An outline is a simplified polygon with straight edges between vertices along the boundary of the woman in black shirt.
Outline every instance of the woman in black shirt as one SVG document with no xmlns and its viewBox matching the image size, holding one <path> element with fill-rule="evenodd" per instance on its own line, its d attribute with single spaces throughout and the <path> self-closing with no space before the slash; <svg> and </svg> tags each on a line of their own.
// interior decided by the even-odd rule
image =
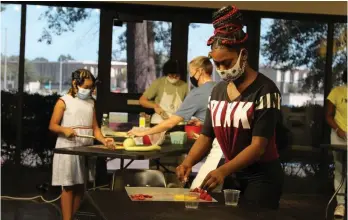
<svg viewBox="0 0 348 220">
<path fill-rule="evenodd" d="M 283 171 L 280 164 L 275 139 L 275 128 L 280 115 L 280 93 L 273 81 L 252 69 L 247 63 L 248 52 L 245 48 L 248 36 L 242 29 L 242 15 L 236 7 L 227 6 L 221 9 L 213 14 L 214 35 L 209 39 L 207 44 L 211 47 L 210 57 L 214 60 L 217 71 L 223 80 L 214 87 L 210 98 L 206 115 L 206 119 L 202 133 L 193 146 L 183 163 L 176 168 L 177 176 L 182 181 L 186 181 L 193 166 L 210 150 L 214 137 L 218 140 L 226 160 L 225 164 L 210 172 L 202 183 L 202 188 L 210 190 L 223 183 L 225 178 L 233 174 L 237 177 L 242 194 L 241 202 L 273 209 L 278 208 L 283 184 Z"/>
</svg>

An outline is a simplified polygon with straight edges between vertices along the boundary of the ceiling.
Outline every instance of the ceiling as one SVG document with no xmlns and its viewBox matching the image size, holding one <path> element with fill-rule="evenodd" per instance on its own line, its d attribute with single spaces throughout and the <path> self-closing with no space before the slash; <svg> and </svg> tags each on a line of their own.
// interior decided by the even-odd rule
<svg viewBox="0 0 348 220">
<path fill-rule="evenodd" d="M 239 9 L 246 10 L 256 11 L 277 12 L 302 13 L 318 14 L 337 15 L 342 15 L 347 16 L 347 1 L 282 1 L 232 1 L 234 2 L 226 1 L 116 1 L 121 3 L 134 4 L 156 5 L 167 6 L 192 7 L 203 8 L 219 8 L 228 5 L 236 5 Z"/>
</svg>

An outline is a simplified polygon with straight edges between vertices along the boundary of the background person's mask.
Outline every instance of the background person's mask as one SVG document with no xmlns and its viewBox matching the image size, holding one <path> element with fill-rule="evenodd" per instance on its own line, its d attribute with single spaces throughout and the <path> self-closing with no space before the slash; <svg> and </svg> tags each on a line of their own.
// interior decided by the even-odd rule
<svg viewBox="0 0 348 220">
<path fill-rule="evenodd" d="M 167 75 L 167 79 L 169 83 L 174 84 L 178 82 L 180 80 L 177 78 L 171 78 L 168 76 Z"/>
</svg>

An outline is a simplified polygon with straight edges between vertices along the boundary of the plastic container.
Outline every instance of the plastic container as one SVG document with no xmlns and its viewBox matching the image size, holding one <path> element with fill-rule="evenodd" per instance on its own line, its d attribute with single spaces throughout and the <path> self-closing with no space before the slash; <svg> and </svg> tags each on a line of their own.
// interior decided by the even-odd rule
<svg viewBox="0 0 348 220">
<path fill-rule="evenodd" d="M 108 135 L 109 127 L 109 119 L 108 114 L 104 113 L 103 116 L 101 126 L 101 132 L 104 137 Z"/>
<path fill-rule="evenodd" d="M 136 145 L 160 145 L 164 142 L 165 138 L 165 132 L 163 132 L 159 133 L 150 135 L 147 135 L 143 137 L 135 137 L 134 139 L 136 143 Z M 134 130 L 139 131 L 143 131 L 151 128 L 147 128 L 133 127 Z M 151 144 L 148 143 L 150 142 Z"/>
<path fill-rule="evenodd" d="M 185 126 L 185 132 L 187 133 L 187 137 L 190 139 L 196 139 L 194 135 L 194 133 L 199 135 L 201 133 L 202 127 L 202 126 L 186 125 Z"/>
<path fill-rule="evenodd" d="M 139 115 L 139 127 L 141 128 L 145 128 L 146 126 L 146 117 L 144 112 L 141 112 Z"/>
<path fill-rule="evenodd" d="M 186 132 L 178 131 L 174 132 L 171 132 L 170 135 L 171 143 L 174 144 L 181 144 L 181 145 L 186 143 L 187 141 L 187 136 Z"/>
</svg>

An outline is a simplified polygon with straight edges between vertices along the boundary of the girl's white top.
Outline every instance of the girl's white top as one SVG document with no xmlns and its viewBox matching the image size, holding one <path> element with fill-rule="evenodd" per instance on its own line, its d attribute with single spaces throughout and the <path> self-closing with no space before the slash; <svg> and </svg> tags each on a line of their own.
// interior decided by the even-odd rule
<svg viewBox="0 0 348 220">
<path fill-rule="evenodd" d="M 84 100 L 70 96 L 72 95 L 64 95 L 61 99 L 65 104 L 65 109 L 61 124 L 62 127 L 70 127 L 74 129 L 77 134 L 86 135 L 93 135 L 93 129 L 92 129 L 94 109 L 94 102 L 92 99 Z M 84 174 L 85 168 L 84 157 L 76 155 L 54 154 L 53 161 L 52 185 L 70 186 L 84 183 Z M 93 139 L 89 138 L 83 138 L 79 137 L 67 138 L 63 135 L 59 135 L 55 147 L 60 148 L 84 146 L 88 146 L 93 145 Z M 94 178 L 95 170 L 95 164 L 93 161 L 89 161 L 89 179 L 91 182 Z"/>
</svg>

